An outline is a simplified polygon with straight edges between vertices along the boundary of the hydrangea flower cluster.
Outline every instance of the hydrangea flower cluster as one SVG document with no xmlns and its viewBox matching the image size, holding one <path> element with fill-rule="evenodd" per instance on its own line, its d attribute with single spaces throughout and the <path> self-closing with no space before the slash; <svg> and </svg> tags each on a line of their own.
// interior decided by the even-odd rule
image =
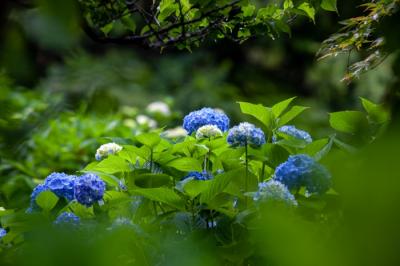
<svg viewBox="0 0 400 266">
<path fill-rule="evenodd" d="M 294 197 L 290 192 L 286 186 L 280 182 L 275 180 L 270 180 L 266 182 L 259 183 L 259 189 L 255 194 L 253 198 L 254 201 L 259 202 L 272 202 L 276 201 L 279 202 L 283 202 L 291 206 L 297 206 L 298 204 Z"/>
<path fill-rule="evenodd" d="M 111 154 L 115 154 L 122 150 L 122 147 L 119 145 L 115 143 L 109 143 L 101 145 L 97 150 L 95 156 L 96 160 L 101 160 L 105 158 L 109 155 Z"/>
<path fill-rule="evenodd" d="M 201 127 L 205 125 L 215 125 L 223 132 L 227 131 L 229 128 L 230 119 L 221 111 L 217 111 L 211 108 L 202 108 L 202 109 L 194 111 L 185 116 L 183 122 L 183 128 L 187 131 L 189 135 L 197 131 Z"/>
<path fill-rule="evenodd" d="M 328 171 L 320 164 L 315 161 L 312 157 L 302 154 L 289 156 L 287 161 L 279 165 L 275 170 L 274 179 L 284 184 L 290 189 L 298 189 L 303 186 L 306 188 L 306 192 L 311 194 L 314 193 L 321 194 L 325 192 L 330 188 L 331 184 L 331 177 Z"/>
<path fill-rule="evenodd" d="M 76 178 L 77 177 L 72 175 L 68 175 L 64 173 L 52 173 L 45 179 L 44 186 L 55 194 L 59 197 L 63 197 L 70 201 L 74 198 L 74 183 Z"/>
<path fill-rule="evenodd" d="M 222 136 L 223 133 L 222 132 L 216 125 L 205 125 L 196 130 L 196 137 L 197 139 L 210 138 L 221 136 Z"/>
<path fill-rule="evenodd" d="M 212 174 L 207 172 L 208 171 L 197 172 L 199 171 L 192 171 L 188 173 L 183 179 L 190 178 L 194 178 L 194 180 L 203 180 L 201 181 L 209 180 L 213 178 L 213 176 Z"/>
<path fill-rule="evenodd" d="M 168 105 L 164 102 L 160 101 L 156 101 L 149 104 L 146 108 L 147 112 L 155 114 L 161 114 L 164 116 L 169 116 L 171 115 L 171 111 Z"/>
<path fill-rule="evenodd" d="M 277 131 L 298 139 L 303 140 L 307 143 L 311 143 L 312 142 L 312 138 L 310 134 L 307 132 L 303 130 L 297 129 L 295 126 L 291 125 L 286 125 L 277 129 Z M 278 140 L 276 136 L 273 136 L 272 141 L 273 142 L 275 143 Z"/>
<path fill-rule="evenodd" d="M 231 146 L 241 146 L 250 145 L 254 147 L 258 147 L 262 146 L 265 142 L 265 137 L 264 133 L 261 129 L 256 127 L 252 124 L 247 122 L 244 122 L 230 129 L 228 134 L 227 141 Z"/>
<path fill-rule="evenodd" d="M 63 173 L 55 173 L 57 172 L 51 174 L 45 179 L 44 183 L 36 186 L 33 190 L 31 194 L 31 201 L 30 208 L 26 211 L 29 213 L 39 208 L 36 201 L 37 196 L 42 192 L 47 191 L 51 191 L 59 197 L 63 197 L 69 201 L 76 199 L 80 203 L 87 206 L 91 206 L 95 201 L 100 201 L 103 196 L 105 188 L 105 183 L 97 175 L 91 174 L 86 174 L 79 177 L 71 175 L 67 175 Z"/>
<path fill-rule="evenodd" d="M 63 212 L 58 216 L 54 222 L 55 225 L 60 226 L 79 226 L 80 224 L 80 218 L 73 213 L 69 212 Z"/>
<path fill-rule="evenodd" d="M 7 231 L 3 228 L 0 227 L 0 240 L 7 235 Z"/>
<path fill-rule="evenodd" d="M 74 194 L 77 201 L 83 205 L 88 207 L 95 203 L 102 200 L 105 190 L 105 182 L 96 175 L 91 173 L 88 173 L 77 178 L 75 182 L 74 190 Z"/>
</svg>

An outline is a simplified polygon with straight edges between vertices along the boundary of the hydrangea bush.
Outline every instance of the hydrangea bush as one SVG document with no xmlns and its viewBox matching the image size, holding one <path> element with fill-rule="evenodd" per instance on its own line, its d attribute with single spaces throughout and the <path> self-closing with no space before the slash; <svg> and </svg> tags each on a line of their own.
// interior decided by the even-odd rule
<svg viewBox="0 0 400 266">
<path fill-rule="evenodd" d="M 349 149 L 334 136 L 314 140 L 310 134 L 287 124 L 308 108 L 300 106 L 290 107 L 293 97 L 270 107 L 255 104 L 239 102 L 242 112 L 256 119 L 257 125 L 243 122 L 229 129 L 229 117 L 222 112 L 207 108 L 192 112 L 183 118 L 183 128 L 189 133 L 176 138 L 168 138 L 161 129 L 139 134 L 129 139 L 123 139 L 98 147 L 96 159 L 77 173 L 52 173 L 34 188 L 31 195 L 31 205 L 23 215 L 27 218 L 41 216 L 52 224 L 66 228 L 71 225 L 80 232 L 92 235 L 93 227 L 114 230 L 116 221 L 124 221 L 144 243 L 151 243 L 155 234 L 172 234 L 174 239 L 183 239 L 197 230 L 209 232 L 216 245 L 227 247 L 238 241 L 246 241 L 245 235 L 253 229 L 249 224 L 269 212 L 264 210 L 274 206 L 293 212 L 305 213 L 315 221 L 325 221 L 330 218 L 323 214 L 337 196 L 334 179 L 321 161 L 332 148 Z M 29 231 L 4 214 L 0 218 L 2 238 L 7 232 L 10 245 L 19 245 Z M 162 264 L 167 256 L 163 253 L 149 252 L 147 256 L 152 256 Z M 303 141 L 302 145 L 290 138 L 285 139 L 284 134 Z M 317 209 L 309 207 L 319 203 Z M 246 253 L 242 259 L 252 256 Z"/>
</svg>

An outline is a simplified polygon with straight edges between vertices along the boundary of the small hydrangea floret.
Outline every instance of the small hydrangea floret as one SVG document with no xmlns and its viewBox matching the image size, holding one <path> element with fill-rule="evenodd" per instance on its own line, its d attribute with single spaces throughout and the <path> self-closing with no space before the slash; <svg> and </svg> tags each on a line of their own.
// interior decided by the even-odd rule
<svg viewBox="0 0 400 266">
<path fill-rule="evenodd" d="M 83 205 L 88 206 L 86 207 L 92 206 L 96 202 L 102 201 L 105 190 L 105 182 L 96 175 L 92 173 L 88 173 L 77 178 L 75 182 L 74 192 L 76 200 Z"/>
<path fill-rule="evenodd" d="M 197 172 L 199 171 L 192 171 L 188 173 L 183 179 L 192 178 L 195 180 L 199 180 L 203 181 L 212 179 L 213 177 L 213 175 L 212 174 L 207 172 L 208 171 Z"/>
<path fill-rule="evenodd" d="M 115 143 L 109 143 L 101 145 L 97 150 L 95 156 L 96 160 L 101 160 L 105 158 L 109 155 L 111 154 L 115 154 L 122 150 L 122 147 L 119 145 Z"/>
<path fill-rule="evenodd" d="M 295 126 L 291 125 L 286 125 L 277 129 L 278 134 L 279 133 L 282 133 L 290 136 L 294 138 L 302 140 L 307 143 L 311 143 L 312 142 L 312 138 L 310 134 L 307 132 L 303 130 L 297 129 Z M 278 141 L 278 137 L 277 136 L 273 136 L 272 141 L 274 143 Z"/>
<path fill-rule="evenodd" d="M 255 147 L 259 147 L 265 144 L 265 137 L 264 133 L 261 129 L 256 127 L 252 124 L 251 123 L 243 122 L 236 126 L 235 126 L 229 130 L 228 134 L 227 141 L 231 146 L 242 146 L 249 145 Z"/>
<path fill-rule="evenodd" d="M 196 132 L 196 138 L 198 139 L 213 138 L 222 136 L 223 133 L 222 132 L 217 126 L 213 125 L 207 125 L 200 127 Z"/>
<path fill-rule="evenodd" d="M 298 206 L 297 202 L 286 186 L 280 182 L 275 180 L 270 180 L 266 182 L 259 183 L 259 188 L 257 192 L 255 194 L 253 198 L 255 202 L 283 202 L 288 205 L 293 206 Z"/>
<path fill-rule="evenodd" d="M 229 125 L 230 121 L 226 114 L 220 111 L 210 108 L 202 108 L 202 109 L 194 111 L 185 116 L 183 122 L 183 128 L 187 131 L 189 135 L 197 131 L 201 127 L 207 125 L 216 125 L 223 133 L 229 129 Z"/>
<path fill-rule="evenodd" d="M 54 222 L 55 225 L 60 226 L 79 226 L 80 224 L 80 218 L 73 213 L 69 212 L 63 212 L 58 216 Z"/>
<path fill-rule="evenodd" d="M 7 231 L 5 229 L 0 227 L 0 240 L 6 236 L 7 235 Z"/>
<path fill-rule="evenodd" d="M 317 162 L 311 157 L 307 155 L 303 154 L 289 156 L 287 161 L 281 164 L 276 168 L 274 176 L 274 180 L 281 182 L 285 185 L 290 189 L 300 189 L 301 187 L 305 187 L 307 193 L 311 194 L 315 193 L 317 194 L 321 194 L 325 192 L 330 188 L 331 184 L 331 177 L 327 169 Z"/>
</svg>

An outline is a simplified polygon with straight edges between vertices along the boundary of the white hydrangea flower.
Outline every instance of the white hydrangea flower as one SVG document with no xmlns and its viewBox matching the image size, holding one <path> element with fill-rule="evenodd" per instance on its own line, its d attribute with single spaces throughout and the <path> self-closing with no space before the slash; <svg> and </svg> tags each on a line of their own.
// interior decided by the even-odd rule
<svg viewBox="0 0 400 266">
<path fill-rule="evenodd" d="M 188 135 L 188 132 L 182 127 L 180 126 L 175 128 L 169 129 L 163 132 L 163 137 L 173 139 L 173 138 L 184 137 Z"/>
<path fill-rule="evenodd" d="M 122 147 L 119 145 L 115 143 L 108 143 L 102 145 L 97 149 L 96 154 L 95 156 L 96 160 L 100 160 L 106 157 L 111 154 L 115 154 L 122 150 Z"/>
<path fill-rule="evenodd" d="M 169 116 L 171 115 L 171 111 L 169 107 L 166 103 L 160 101 L 156 101 L 149 104 L 146 108 L 146 110 L 150 113 L 157 113 L 161 114 L 165 116 Z"/>
<path fill-rule="evenodd" d="M 215 125 L 205 125 L 201 127 L 196 131 L 196 138 L 198 139 L 215 137 L 220 136 L 222 136 L 222 131 Z"/>
<path fill-rule="evenodd" d="M 157 122 L 149 117 L 145 115 L 138 115 L 136 118 L 137 123 L 142 126 L 148 126 L 150 128 L 156 128 L 157 126 Z"/>
</svg>

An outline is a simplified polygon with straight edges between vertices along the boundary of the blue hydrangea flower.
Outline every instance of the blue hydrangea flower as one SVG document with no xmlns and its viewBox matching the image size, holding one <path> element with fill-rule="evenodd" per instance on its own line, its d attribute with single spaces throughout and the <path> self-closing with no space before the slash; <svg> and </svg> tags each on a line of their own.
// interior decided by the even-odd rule
<svg viewBox="0 0 400 266">
<path fill-rule="evenodd" d="M 88 173 L 77 178 L 75 181 L 74 191 L 76 200 L 83 205 L 88 207 L 94 204 L 94 203 L 102 200 L 105 190 L 106 185 L 104 181 L 100 179 L 96 174 Z"/>
<path fill-rule="evenodd" d="M 265 142 L 265 137 L 264 133 L 261 129 L 256 127 L 252 124 L 245 122 L 243 122 L 236 126 L 235 126 L 229 130 L 228 134 L 227 141 L 231 146 L 241 146 L 250 145 L 254 147 L 258 147 L 262 146 Z"/>
<path fill-rule="evenodd" d="M 275 180 L 270 180 L 266 182 L 259 183 L 259 189 L 255 194 L 253 198 L 255 202 L 283 202 L 291 206 L 298 206 L 297 202 L 286 186 L 280 182 Z"/>
<path fill-rule="evenodd" d="M 280 132 L 286 134 L 290 136 L 298 139 L 303 140 L 307 143 L 311 143 L 312 142 L 312 138 L 308 132 L 298 129 L 295 126 L 291 125 L 286 125 L 277 129 L 277 132 Z M 277 136 L 273 136 L 272 141 L 273 143 L 277 142 Z"/>
<path fill-rule="evenodd" d="M 46 187 L 59 197 L 63 197 L 70 201 L 74 199 L 74 183 L 76 178 L 77 177 L 72 175 L 68 175 L 64 173 L 52 173 L 45 179 L 44 186 Z"/>
<path fill-rule="evenodd" d="M 213 177 L 213 175 L 212 174 L 205 171 L 201 172 L 196 171 L 192 171 L 188 173 L 183 179 L 189 178 L 191 177 L 195 179 L 196 180 L 203 180 L 203 181 L 212 179 Z"/>
<path fill-rule="evenodd" d="M 302 154 L 289 156 L 287 161 L 279 165 L 275 170 L 274 179 L 284 184 L 290 189 L 298 189 L 304 186 L 308 193 L 315 193 L 320 194 L 326 192 L 329 188 L 331 184 L 331 178 L 329 172 L 321 165 L 315 161 L 312 157 Z"/>
<path fill-rule="evenodd" d="M 3 228 L 0 227 L 0 240 L 7 235 L 7 231 Z"/>
<path fill-rule="evenodd" d="M 73 213 L 69 212 L 63 212 L 58 216 L 54 222 L 55 225 L 75 226 L 79 226 L 80 224 L 80 218 Z"/>
<path fill-rule="evenodd" d="M 185 116 L 183 122 L 183 128 L 187 131 L 189 135 L 197 131 L 201 127 L 205 125 L 215 125 L 223 132 L 227 131 L 229 128 L 230 119 L 221 111 L 217 111 L 211 108 L 202 108 L 202 109 L 194 111 Z"/>
</svg>

